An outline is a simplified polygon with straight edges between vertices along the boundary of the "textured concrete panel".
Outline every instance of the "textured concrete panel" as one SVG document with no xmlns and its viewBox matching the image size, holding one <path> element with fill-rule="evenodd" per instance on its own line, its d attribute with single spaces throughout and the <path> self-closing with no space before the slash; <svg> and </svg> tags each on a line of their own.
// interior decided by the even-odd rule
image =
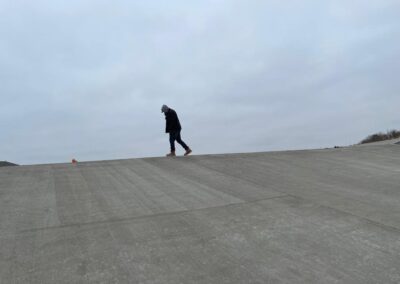
<svg viewBox="0 0 400 284">
<path fill-rule="evenodd" d="M 46 165 L 0 168 L 0 283 L 400 283 L 400 146 L 388 142 L 337 149 L 241 154 L 196 156 L 181 158 L 157 158 Z"/>
</svg>

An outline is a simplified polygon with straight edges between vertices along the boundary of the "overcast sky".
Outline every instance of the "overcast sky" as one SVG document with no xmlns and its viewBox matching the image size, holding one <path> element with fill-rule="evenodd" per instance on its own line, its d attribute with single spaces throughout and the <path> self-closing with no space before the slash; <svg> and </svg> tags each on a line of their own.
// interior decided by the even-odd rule
<svg viewBox="0 0 400 284">
<path fill-rule="evenodd" d="M 155 156 L 165 155 L 169 150 L 168 137 L 164 132 L 165 120 L 160 110 L 162 104 L 167 104 L 178 112 L 183 127 L 182 138 L 196 154 L 262 151 L 329 147 L 354 144 L 372 133 L 400 127 L 400 0 L 336 0 L 332 1 L 282 0 L 239 0 L 164 1 L 38 0 L 32 1 L 0 0 L 0 159 L 22 164 L 29 164 L 77 161 Z M 183 149 L 177 146 L 178 154 L 183 154 Z"/>
</svg>

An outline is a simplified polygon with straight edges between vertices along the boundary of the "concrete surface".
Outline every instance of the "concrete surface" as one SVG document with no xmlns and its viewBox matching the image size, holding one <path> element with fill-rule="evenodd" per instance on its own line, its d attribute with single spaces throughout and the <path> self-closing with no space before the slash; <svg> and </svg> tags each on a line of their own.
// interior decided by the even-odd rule
<svg viewBox="0 0 400 284">
<path fill-rule="evenodd" d="M 155 158 L 81 163 L 10 167 L 0 169 L 0 283 L 278 283 L 400 283 L 400 145 L 394 145 L 397 141 L 336 149 L 164 158 Z"/>
</svg>

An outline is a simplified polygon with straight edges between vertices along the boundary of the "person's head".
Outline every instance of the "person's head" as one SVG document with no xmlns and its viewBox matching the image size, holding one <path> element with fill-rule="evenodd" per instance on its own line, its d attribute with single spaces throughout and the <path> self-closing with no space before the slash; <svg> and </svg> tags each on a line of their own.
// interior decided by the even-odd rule
<svg viewBox="0 0 400 284">
<path fill-rule="evenodd" d="M 168 112 L 169 108 L 167 105 L 163 105 L 161 109 L 161 112 L 165 113 Z"/>
</svg>

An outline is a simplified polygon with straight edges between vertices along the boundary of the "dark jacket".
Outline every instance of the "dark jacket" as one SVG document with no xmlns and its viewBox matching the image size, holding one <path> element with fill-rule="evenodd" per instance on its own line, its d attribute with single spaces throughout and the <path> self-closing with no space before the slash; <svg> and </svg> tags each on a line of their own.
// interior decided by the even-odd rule
<svg viewBox="0 0 400 284">
<path fill-rule="evenodd" d="M 166 133 L 168 133 L 176 131 L 180 131 L 182 128 L 178 117 L 176 112 L 172 109 L 170 109 L 165 113 L 166 125 Z"/>
</svg>

